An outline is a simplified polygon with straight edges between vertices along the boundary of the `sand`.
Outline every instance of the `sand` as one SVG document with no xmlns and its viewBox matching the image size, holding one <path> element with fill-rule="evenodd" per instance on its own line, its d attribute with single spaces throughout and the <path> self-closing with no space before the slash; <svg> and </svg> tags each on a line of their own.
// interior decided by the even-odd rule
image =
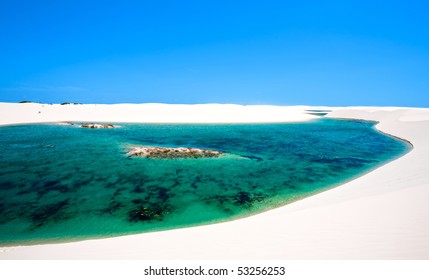
<svg viewBox="0 0 429 280">
<path fill-rule="evenodd" d="M 223 105 L 167 105 L 161 104 L 123 105 L 62 105 L 14 104 L 0 103 L 0 124 L 58 121 L 159 122 L 268 122 L 304 121 L 315 117 L 304 114 L 304 109 L 330 109 L 329 117 L 365 119 L 378 121 L 377 130 L 408 140 L 414 147 L 408 154 L 343 185 L 282 207 L 243 219 L 217 224 L 175 230 L 59 244 L 9 247 L 0 248 L 0 259 L 201 259 L 222 260 L 229 259 L 429 259 L 429 166 L 427 162 L 429 155 L 429 109 L 410 108 L 360 107 L 336 108 L 300 106 L 286 107 Z"/>
<path fill-rule="evenodd" d="M 26 103 L 21 104 L 15 103 L 0 103 L 0 125 L 26 123 L 55 122 L 67 121 L 84 122 L 88 121 L 95 122 L 104 122 L 167 123 L 244 123 L 267 122 L 282 122 L 305 121 L 315 117 L 303 112 L 304 106 L 285 107 L 279 106 L 249 105 L 249 106 L 230 104 L 202 104 L 198 105 L 166 104 L 157 104 L 153 103 L 141 104 L 122 104 L 108 105 L 102 104 L 80 105 L 70 105 Z"/>
</svg>

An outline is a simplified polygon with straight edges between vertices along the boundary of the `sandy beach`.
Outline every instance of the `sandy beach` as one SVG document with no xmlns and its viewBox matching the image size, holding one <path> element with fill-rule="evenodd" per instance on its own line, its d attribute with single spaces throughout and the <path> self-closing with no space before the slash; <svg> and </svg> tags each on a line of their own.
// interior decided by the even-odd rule
<svg viewBox="0 0 429 280">
<path fill-rule="evenodd" d="M 0 103 L 0 125 L 26 123 L 55 122 L 69 121 L 82 122 L 90 121 L 93 122 L 106 122 L 149 123 L 242 123 L 306 121 L 315 117 L 302 112 L 307 106 L 296 106 L 290 107 L 257 105 L 213 104 L 186 105 L 178 104 L 159 104 L 155 103 L 139 104 L 125 104 L 105 105 L 101 104 L 79 105 L 70 105 L 26 103 Z"/>
<path fill-rule="evenodd" d="M 427 162 L 429 155 L 429 109 L 389 107 L 321 107 L 299 106 L 252 106 L 212 104 L 200 105 L 134 104 L 102 105 L 64 105 L 0 103 L 0 125 L 27 123 L 73 121 L 104 122 L 187 123 L 237 123 L 306 121 L 317 118 L 304 110 L 332 110 L 326 117 L 373 120 L 379 122 L 376 127 L 380 131 L 409 141 L 414 147 L 409 153 L 354 180 L 332 189 L 276 209 L 243 219 L 211 225 L 103 239 L 57 244 L 9 247 L 0 248 L 0 259 L 222 259 L 429 259 L 429 166 Z"/>
</svg>

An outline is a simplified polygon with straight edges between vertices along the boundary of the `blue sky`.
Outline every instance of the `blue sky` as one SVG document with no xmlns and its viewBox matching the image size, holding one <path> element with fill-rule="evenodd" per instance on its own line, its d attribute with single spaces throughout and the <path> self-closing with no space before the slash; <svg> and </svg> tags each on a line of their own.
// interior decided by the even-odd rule
<svg viewBox="0 0 429 280">
<path fill-rule="evenodd" d="M 52 103 L 66 102 L 98 103 L 151 102 L 178 103 L 224 103 L 298 105 L 371 105 L 429 107 L 429 4 L 425 1 L 231 1 L 165 1 L 159 0 L 123 1 L 39 1 L 1 0 L 0 5 L 0 102 L 15 102 L 23 100 Z"/>
</svg>

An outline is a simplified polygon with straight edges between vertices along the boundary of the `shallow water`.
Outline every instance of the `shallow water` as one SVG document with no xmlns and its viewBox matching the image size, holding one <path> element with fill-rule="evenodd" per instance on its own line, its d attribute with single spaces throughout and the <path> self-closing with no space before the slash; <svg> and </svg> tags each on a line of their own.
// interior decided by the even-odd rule
<svg viewBox="0 0 429 280">
<path fill-rule="evenodd" d="M 372 122 L 321 119 L 303 123 L 269 124 L 190 125 L 146 124 L 121 124 L 117 129 L 85 129 L 77 126 L 39 125 L 0 126 L 0 244 L 31 244 L 100 237 L 168 229 L 228 220 L 267 210 L 316 193 L 351 179 L 407 152 L 409 148 L 406 143 L 377 132 Z M 194 147 L 224 151 L 226 155 L 219 158 L 195 159 L 152 159 L 127 157 L 126 153 L 131 147 L 143 145 L 173 147 Z"/>
</svg>

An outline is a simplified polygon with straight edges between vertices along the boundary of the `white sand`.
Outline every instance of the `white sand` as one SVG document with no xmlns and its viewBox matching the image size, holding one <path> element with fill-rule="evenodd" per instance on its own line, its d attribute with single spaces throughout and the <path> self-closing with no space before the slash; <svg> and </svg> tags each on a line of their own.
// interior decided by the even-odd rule
<svg viewBox="0 0 429 280">
<path fill-rule="evenodd" d="M 429 166 L 427 162 L 429 155 L 429 109 L 357 107 L 344 108 L 332 108 L 331 117 L 367 119 L 379 121 L 377 128 L 382 131 L 409 140 L 415 148 L 404 156 L 344 185 L 280 208 L 244 219 L 213 225 L 113 238 L 58 244 L 0 248 L 0 259 L 191 259 L 429 259 Z M 135 117 L 134 121 L 193 122 L 194 117 L 203 122 L 223 122 L 224 114 L 217 115 L 217 111 L 226 112 L 235 121 L 272 121 L 305 120 L 302 109 L 318 109 L 322 107 L 258 107 L 227 105 L 196 105 L 189 107 L 162 105 L 96 105 L 62 107 L 58 105 L 51 108 L 47 105 L 40 115 L 47 115 L 38 119 L 33 110 L 42 105 L 26 104 L 0 104 L 0 124 L 40 121 L 127 121 Z M 143 113 L 138 108 L 150 107 L 152 111 Z M 184 116 L 174 115 L 183 112 Z M 211 113 L 205 112 L 208 107 Z M 253 115 L 257 110 L 259 115 Z M 238 111 L 244 115 L 238 116 Z"/>
<path fill-rule="evenodd" d="M 104 105 L 97 104 L 87 105 L 54 105 L 31 103 L 18 104 L 16 103 L 0 103 L 0 125 L 8 124 L 71 121 L 80 122 L 90 121 L 93 122 L 118 122 L 171 123 L 239 123 L 272 122 L 283 122 L 304 121 L 315 117 L 303 113 L 304 106 L 285 107 L 279 106 L 247 105 L 249 106 L 229 104 L 225 105 L 217 104 L 184 105 L 178 104 L 171 105 L 163 104 L 126 104 Z"/>
</svg>

